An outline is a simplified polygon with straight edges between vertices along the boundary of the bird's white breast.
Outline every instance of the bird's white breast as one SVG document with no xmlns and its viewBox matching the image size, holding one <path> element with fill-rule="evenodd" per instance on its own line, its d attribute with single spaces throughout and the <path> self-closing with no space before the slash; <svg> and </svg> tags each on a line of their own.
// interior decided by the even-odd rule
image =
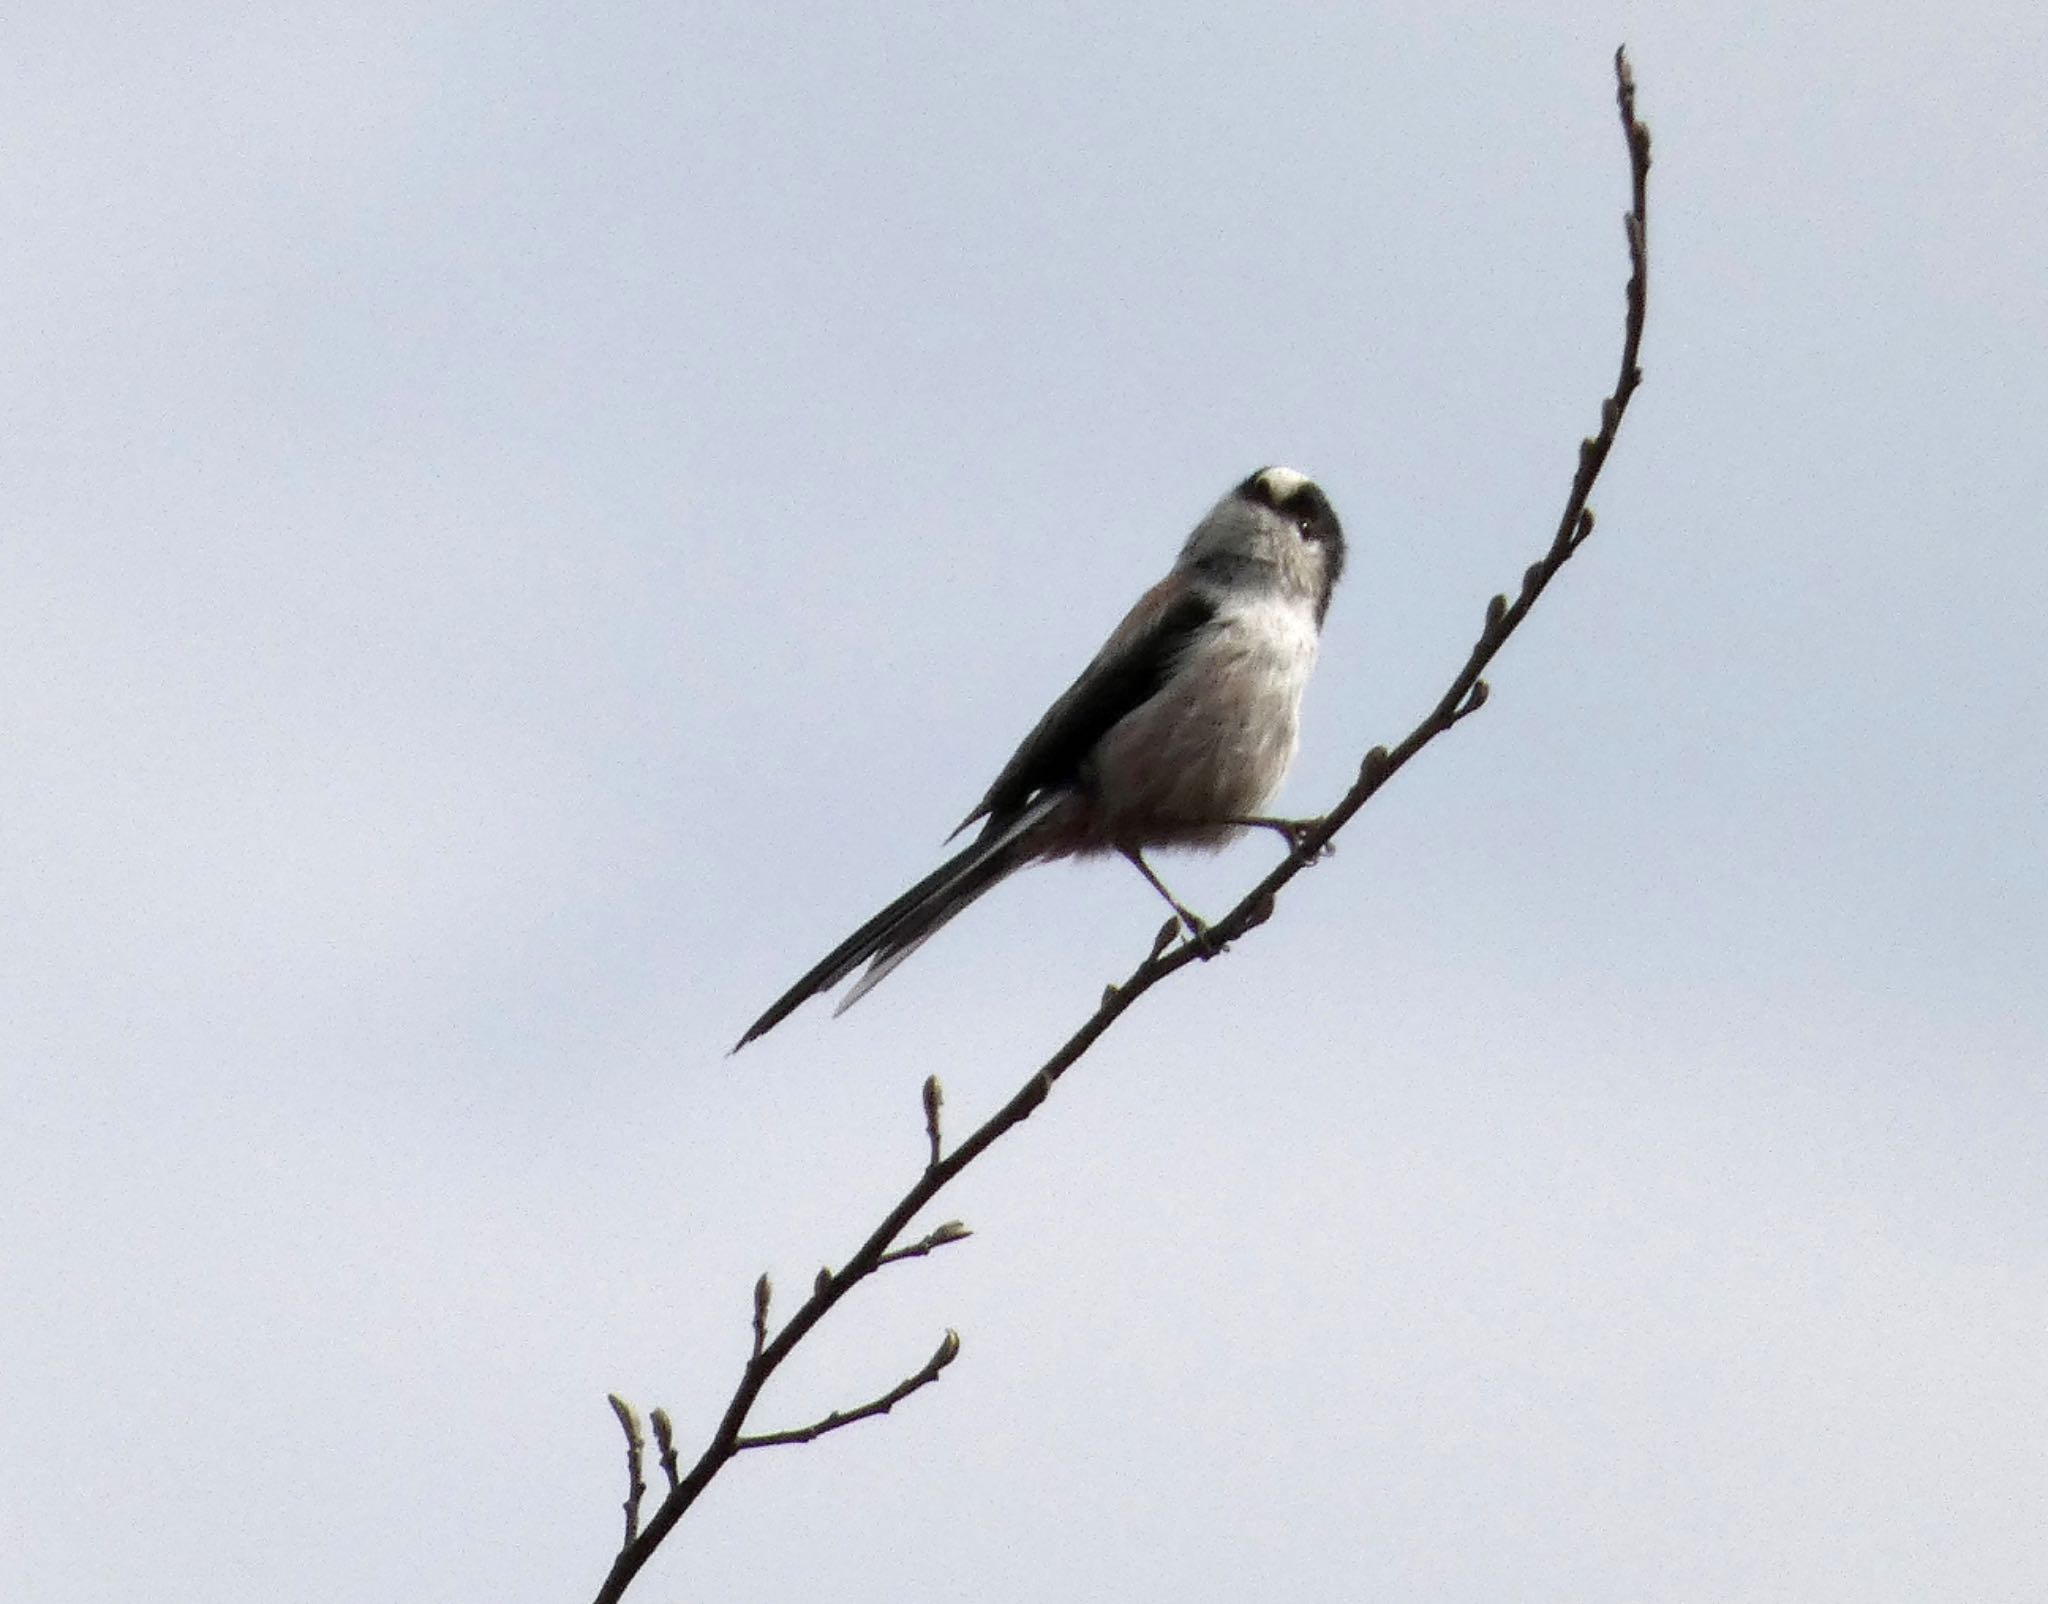
<svg viewBox="0 0 2048 1604">
<path fill-rule="evenodd" d="M 1298 599 L 1267 596 L 1228 599 L 1183 653 L 1167 686 L 1107 733 L 1093 755 L 1095 801 L 1114 819 L 1149 825 L 1155 838 L 1179 838 L 1191 844 L 1219 843 L 1232 833 L 1213 822 L 1259 811 L 1281 782 L 1296 750 L 1300 701 L 1316 660 L 1319 636 L 1311 610 Z"/>
</svg>

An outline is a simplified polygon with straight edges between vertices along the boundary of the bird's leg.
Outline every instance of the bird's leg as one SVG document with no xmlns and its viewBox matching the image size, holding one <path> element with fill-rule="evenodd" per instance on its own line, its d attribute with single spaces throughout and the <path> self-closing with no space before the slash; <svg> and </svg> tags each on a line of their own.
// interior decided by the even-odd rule
<svg viewBox="0 0 2048 1604">
<path fill-rule="evenodd" d="M 1206 956 L 1212 956 L 1220 949 L 1210 936 L 1207 923 L 1177 900 L 1145 861 L 1140 850 L 1134 847 L 1123 847 L 1122 852 L 1147 881 L 1171 907 L 1188 932 L 1191 942 Z"/>
<path fill-rule="evenodd" d="M 1311 834 L 1327 822 L 1321 817 L 1301 820 L 1252 815 L 1232 817 L 1222 822 L 1237 826 L 1270 829 L 1282 835 L 1293 851 L 1300 852 Z M 1326 842 L 1316 856 L 1320 858 L 1334 851 L 1334 842 Z"/>
</svg>

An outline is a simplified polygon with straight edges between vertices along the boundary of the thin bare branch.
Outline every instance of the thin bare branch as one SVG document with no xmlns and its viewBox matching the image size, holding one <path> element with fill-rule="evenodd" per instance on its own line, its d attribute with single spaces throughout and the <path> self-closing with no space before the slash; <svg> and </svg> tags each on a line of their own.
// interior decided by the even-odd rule
<svg viewBox="0 0 2048 1604">
<path fill-rule="evenodd" d="M 629 1403 L 616 1394 L 609 1394 L 608 1399 L 626 1439 L 629 1488 L 623 1507 L 625 1532 L 624 1544 L 629 1547 L 635 1540 L 639 1527 L 640 1506 L 647 1489 L 643 1473 L 644 1442 L 637 1413 Z"/>
<path fill-rule="evenodd" d="M 875 1268 L 904 1260 L 926 1256 L 936 1248 L 967 1238 L 974 1233 L 959 1220 L 950 1220 L 937 1227 L 918 1242 L 886 1252 L 875 1261 Z"/>
<path fill-rule="evenodd" d="M 759 1277 L 754 1288 L 752 1325 L 753 1337 L 752 1357 L 756 1362 L 761 1359 L 767 1339 L 767 1321 L 772 1295 L 772 1281 L 765 1270 Z"/>
<path fill-rule="evenodd" d="M 936 1167 L 942 1156 L 941 1113 L 943 1105 L 943 1088 L 937 1074 L 928 1076 L 923 1084 L 922 1099 L 930 1155 L 929 1164 Z"/>
<path fill-rule="evenodd" d="M 763 1447 L 810 1442 L 826 1434 L 865 1419 L 887 1414 L 896 1404 L 923 1387 L 936 1381 L 943 1370 L 957 1357 L 960 1347 L 959 1334 L 949 1328 L 931 1358 L 923 1368 L 871 1402 L 849 1411 L 834 1411 L 822 1419 L 804 1427 L 739 1438 L 735 1444 L 735 1452 Z"/>
<path fill-rule="evenodd" d="M 680 1478 L 679 1462 L 675 1445 L 672 1422 L 665 1409 L 655 1408 L 650 1413 L 650 1420 L 659 1452 L 659 1461 L 671 1491 L 678 1485 Z"/>
<path fill-rule="evenodd" d="M 906 1248 L 893 1246 L 921 1211 L 982 1152 L 1032 1114 L 1046 1100 L 1054 1084 L 1148 991 L 1190 964 L 1213 956 L 1272 916 L 1279 891 L 1320 856 L 1336 833 L 1430 742 L 1485 705 L 1484 673 L 1560 569 L 1588 538 L 1594 525 L 1588 499 L 1641 377 L 1638 361 L 1647 303 L 1647 181 L 1651 158 L 1649 133 L 1635 115 L 1634 84 L 1624 51 L 1615 56 L 1618 106 L 1629 155 L 1632 204 L 1624 222 L 1630 262 L 1621 357 L 1614 391 L 1601 403 L 1599 432 L 1581 442 L 1566 504 L 1547 550 L 1526 570 L 1516 599 L 1492 598 L 1480 637 L 1438 701 L 1398 746 L 1375 746 L 1364 756 L 1355 783 L 1324 817 L 1305 830 L 1295 849 L 1197 942 L 1174 940 L 1180 922 L 1170 920 L 1128 978 L 1105 987 L 1098 1007 L 1004 1104 L 948 1155 L 934 1150 L 931 1162 L 837 1272 L 820 1271 L 811 1295 L 772 1339 L 767 1334 L 769 1280 L 764 1274 L 755 1290 L 754 1351 L 706 1447 L 649 1518 L 645 1530 L 622 1546 L 597 1596 L 597 1604 L 613 1604 L 717 1473 L 743 1448 L 807 1440 L 886 1409 L 935 1377 L 958 1349 L 952 1332 L 926 1369 L 872 1403 L 792 1432 L 746 1437 L 741 1430 L 771 1375 L 842 1297 L 885 1264 L 922 1255 L 966 1232 L 953 1221 Z"/>
</svg>

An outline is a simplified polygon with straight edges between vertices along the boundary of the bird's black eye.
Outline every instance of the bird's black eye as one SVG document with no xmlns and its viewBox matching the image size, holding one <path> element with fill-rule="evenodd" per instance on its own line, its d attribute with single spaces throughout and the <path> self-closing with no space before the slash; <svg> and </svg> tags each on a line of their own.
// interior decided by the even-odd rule
<svg viewBox="0 0 2048 1604">
<path fill-rule="evenodd" d="M 1327 500 L 1316 486 L 1306 484 L 1299 487 L 1289 499 L 1284 509 L 1304 540 L 1321 541 L 1329 536 L 1334 521 Z"/>
</svg>

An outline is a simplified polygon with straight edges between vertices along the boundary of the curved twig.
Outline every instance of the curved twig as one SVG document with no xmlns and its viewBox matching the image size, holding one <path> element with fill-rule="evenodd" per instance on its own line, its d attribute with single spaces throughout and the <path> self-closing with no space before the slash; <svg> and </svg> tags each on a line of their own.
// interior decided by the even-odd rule
<svg viewBox="0 0 2048 1604">
<path fill-rule="evenodd" d="M 647 1489 L 643 1473 L 644 1442 L 637 1413 L 629 1403 L 616 1394 L 609 1394 L 608 1401 L 619 1423 L 626 1442 L 628 1477 L 628 1493 L 623 1505 L 624 1527 L 624 1547 L 631 1547 L 638 1533 L 640 1506 Z"/>
<path fill-rule="evenodd" d="M 1004 1104 L 952 1151 L 942 1155 L 939 1087 L 928 1080 L 923 1100 L 930 1159 L 923 1171 L 839 1271 L 820 1270 L 810 1296 L 771 1338 L 768 1326 L 770 1285 L 764 1274 L 755 1287 L 751 1353 L 726 1408 L 698 1460 L 678 1478 L 671 1444 L 663 1432 L 663 1463 L 671 1488 L 637 1535 L 633 1529 L 643 1487 L 636 1428 L 627 1427 L 632 1486 L 627 1508 L 628 1535 L 597 1595 L 597 1604 L 614 1602 L 717 1473 L 738 1453 L 748 1448 L 804 1441 L 881 1413 L 935 1379 L 958 1351 L 958 1337 L 950 1331 L 925 1367 L 873 1402 L 794 1430 L 745 1437 L 742 1429 L 769 1377 L 842 1297 L 877 1270 L 966 1235 L 965 1227 L 950 1221 L 908 1248 L 893 1247 L 919 1213 L 984 1150 L 1032 1114 L 1063 1075 L 1143 996 L 1164 980 L 1270 919 L 1279 892 L 1324 852 L 1337 832 L 1429 743 L 1486 704 L 1484 673 L 1557 573 L 1587 539 L 1595 523 L 1587 501 L 1641 378 L 1638 360 L 1646 313 L 1649 132 L 1636 117 L 1634 85 L 1624 49 L 1614 55 L 1618 104 L 1630 162 L 1632 193 L 1625 224 L 1630 263 L 1623 342 L 1616 386 L 1601 405 L 1599 430 L 1581 442 L 1574 478 L 1553 538 L 1542 556 L 1525 571 L 1516 597 L 1494 596 L 1470 655 L 1433 708 L 1397 746 L 1368 751 L 1354 784 L 1324 817 L 1302 832 L 1293 850 L 1226 915 L 1209 926 L 1206 950 L 1171 938 L 1178 923 L 1170 923 L 1126 980 L 1106 987 L 1098 1007 Z M 623 1426 L 629 1411 L 614 1398 Z"/>
<path fill-rule="evenodd" d="M 941 1371 L 953 1362 L 960 1350 L 959 1334 L 949 1328 L 926 1365 L 877 1399 L 848 1411 L 834 1411 L 822 1419 L 804 1427 L 738 1438 L 734 1446 L 737 1452 L 761 1447 L 806 1443 L 861 1420 L 889 1413 L 893 1406 L 924 1386 L 937 1380 Z"/>
</svg>

